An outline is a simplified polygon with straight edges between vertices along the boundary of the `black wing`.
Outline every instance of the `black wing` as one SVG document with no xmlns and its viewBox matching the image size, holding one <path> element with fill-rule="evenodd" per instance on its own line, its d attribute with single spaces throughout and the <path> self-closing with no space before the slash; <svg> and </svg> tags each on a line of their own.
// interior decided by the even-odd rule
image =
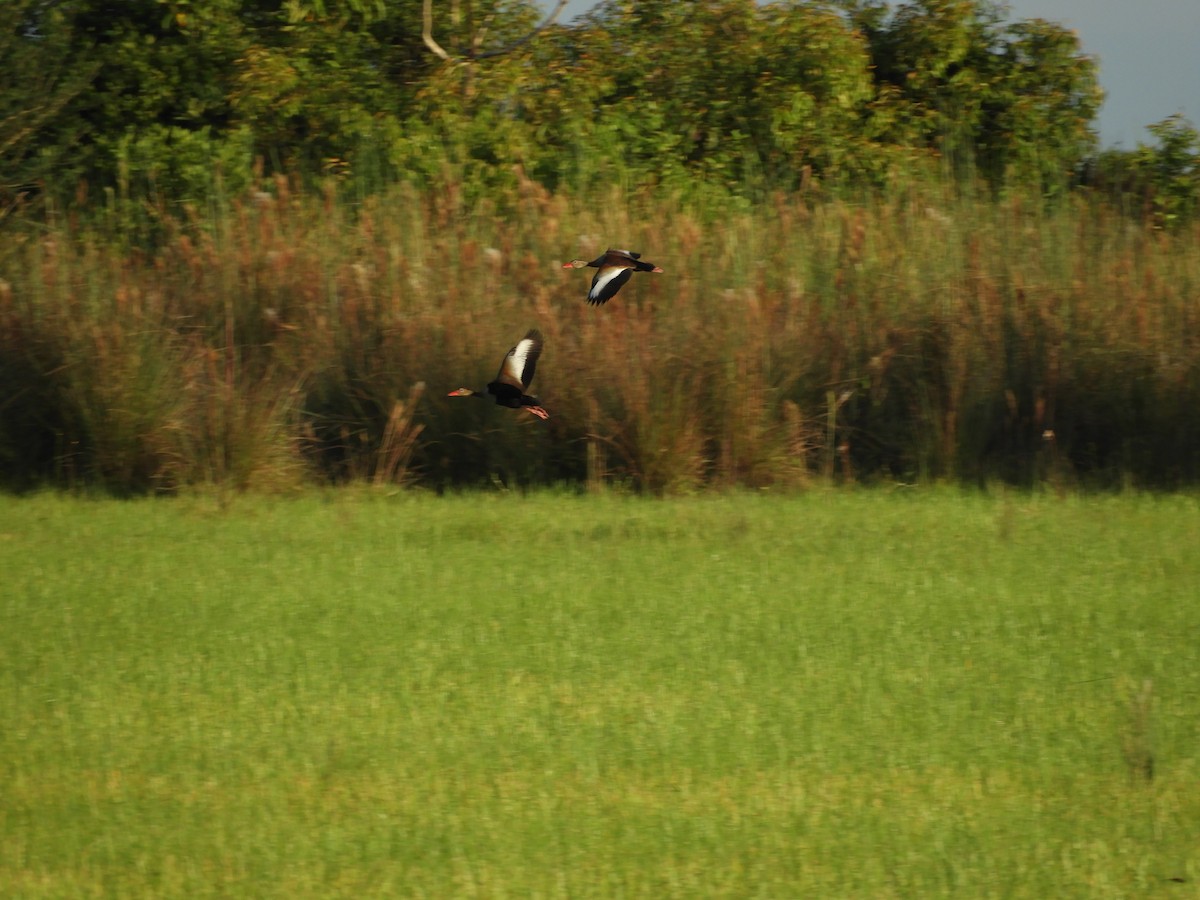
<svg viewBox="0 0 1200 900">
<path fill-rule="evenodd" d="M 537 361 L 543 349 L 543 337 L 537 329 L 532 329 L 506 354 L 495 381 L 523 390 L 527 389 L 535 374 Z"/>
<path fill-rule="evenodd" d="M 588 294 L 588 304 L 593 305 L 600 305 L 610 300 L 630 278 L 633 270 L 627 267 L 618 268 L 614 267 L 606 267 L 598 270 L 592 281 L 591 287 Z"/>
</svg>

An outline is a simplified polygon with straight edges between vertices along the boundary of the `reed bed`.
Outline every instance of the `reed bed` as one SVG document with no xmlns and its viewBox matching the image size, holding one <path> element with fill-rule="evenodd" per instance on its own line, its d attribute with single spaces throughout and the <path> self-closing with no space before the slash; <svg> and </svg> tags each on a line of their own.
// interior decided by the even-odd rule
<svg viewBox="0 0 1200 900">
<path fill-rule="evenodd" d="M 131 247 L 93 217 L 50 216 L 41 227 L 12 228 L 0 256 L 0 461 L 10 488 L 39 483 L 95 484 L 117 492 L 170 491 L 198 483 L 270 490 L 322 479 L 419 483 L 440 488 L 492 483 L 620 484 L 656 494 L 711 486 L 796 487 L 813 480 L 1002 480 L 1016 484 L 1181 486 L 1200 479 L 1200 229 L 1170 235 L 1137 224 L 1080 195 L 1051 210 L 1026 198 L 980 199 L 928 185 L 909 185 L 863 200 L 779 194 L 758 205 L 712 200 L 701 203 L 614 189 L 608 196 L 555 195 L 526 180 L 511 194 L 475 199 L 451 183 L 427 194 L 403 187 L 367 199 L 300 191 L 280 178 L 247 195 L 174 214 L 152 210 L 160 237 L 152 249 Z M 505 350 L 531 326 L 548 340 L 533 389 L 553 415 L 549 421 L 444 396 L 451 388 L 490 381 Z M 637 276 L 602 309 L 583 303 L 590 274 L 562 270 L 560 262 L 610 246 L 638 249 L 667 273 Z"/>
</svg>

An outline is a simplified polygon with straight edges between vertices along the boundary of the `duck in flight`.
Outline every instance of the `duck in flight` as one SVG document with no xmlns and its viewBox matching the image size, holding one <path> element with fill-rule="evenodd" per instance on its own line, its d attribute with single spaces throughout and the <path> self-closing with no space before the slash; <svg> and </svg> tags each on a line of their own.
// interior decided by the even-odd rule
<svg viewBox="0 0 1200 900">
<path fill-rule="evenodd" d="M 495 380 L 487 384 L 486 393 L 463 387 L 450 392 L 447 396 L 456 397 L 474 396 L 484 400 L 489 395 L 495 397 L 495 404 L 515 409 L 524 408 L 539 418 L 548 419 L 549 415 L 540 405 L 540 401 L 526 392 L 534 376 L 537 362 L 543 348 L 543 337 L 537 329 L 531 329 L 505 356 Z"/>
<path fill-rule="evenodd" d="M 589 262 L 581 259 L 576 259 L 564 264 L 563 268 L 577 268 L 592 267 L 598 270 L 593 278 L 586 301 L 591 305 L 601 305 L 611 299 L 628 280 L 635 271 L 641 272 L 662 273 L 663 268 L 640 259 L 641 254 L 626 250 L 610 249 L 594 260 Z"/>
</svg>

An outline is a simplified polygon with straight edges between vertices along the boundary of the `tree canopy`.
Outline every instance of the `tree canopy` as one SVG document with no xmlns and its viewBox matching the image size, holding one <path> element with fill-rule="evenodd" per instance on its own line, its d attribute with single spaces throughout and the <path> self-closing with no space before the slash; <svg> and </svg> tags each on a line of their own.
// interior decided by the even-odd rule
<svg viewBox="0 0 1200 900">
<path fill-rule="evenodd" d="M 202 196 L 216 176 L 235 189 L 261 173 L 283 172 L 309 179 L 332 174 L 370 186 L 399 179 L 426 181 L 451 172 L 481 186 L 513 179 L 517 171 L 546 185 L 588 188 L 607 178 L 629 183 L 708 183 L 738 193 L 791 188 L 809 180 L 876 183 L 919 161 L 982 177 L 997 190 L 1014 183 L 1056 191 L 1097 151 L 1093 121 L 1101 101 L 1096 62 L 1065 27 L 1041 20 L 1007 22 L 1002 5 L 986 0 L 913 0 L 893 6 L 877 0 L 792 0 L 762 4 L 749 0 L 606 0 L 574 24 L 544 24 L 544 11 L 527 0 L 125 0 L 10 0 L 0 14 L 0 44 L 11 76 L 0 85 L 0 163 L 6 195 L 35 183 L 52 190 L 75 191 L 80 184 L 182 200 Z"/>
</svg>

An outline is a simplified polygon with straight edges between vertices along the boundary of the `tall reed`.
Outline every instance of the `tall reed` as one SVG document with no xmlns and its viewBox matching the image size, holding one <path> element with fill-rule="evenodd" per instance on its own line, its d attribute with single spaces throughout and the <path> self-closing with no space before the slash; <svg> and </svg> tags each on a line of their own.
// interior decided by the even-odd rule
<svg viewBox="0 0 1200 900">
<path fill-rule="evenodd" d="M 699 205 L 645 192 L 575 197 L 518 178 L 518 188 L 476 203 L 455 182 L 425 193 L 402 187 L 351 203 L 331 188 L 312 195 L 278 179 L 224 205 L 159 217 L 163 239 L 152 251 L 123 250 L 105 234 L 63 218 L 9 230 L 0 258 L 0 458 L 8 485 L 97 483 L 117 491 L 171 490 L 208 481 L 240 488 L 284 486 L 315 478 L 417 481 L 437 487 L 488 483 L 619 482 L 656 493 L 717 486 L 790 487 L 813 479 L 951 479 L 1104 484 L 1182 485 L 1200 479 L 1200 231 L 1171 235 L 1143 228 L 1080 196 L 1051 209 L 1030 198 L 978 199 L 919 183 L 860 201 L 781 194 L 756 207 L 713 199 Z M 548 339 L 533 389 L 553 415 L 548 422 L 489 406 L 446 400 L 449 388 L 489 381 L 505 350 L 535 325 Z M 639 249 L 667 274 L 637 276 L 604 308 L 584 304 L 588 274 L 562 270 L 559 263 L 611 246 Z"/>
</svg>

